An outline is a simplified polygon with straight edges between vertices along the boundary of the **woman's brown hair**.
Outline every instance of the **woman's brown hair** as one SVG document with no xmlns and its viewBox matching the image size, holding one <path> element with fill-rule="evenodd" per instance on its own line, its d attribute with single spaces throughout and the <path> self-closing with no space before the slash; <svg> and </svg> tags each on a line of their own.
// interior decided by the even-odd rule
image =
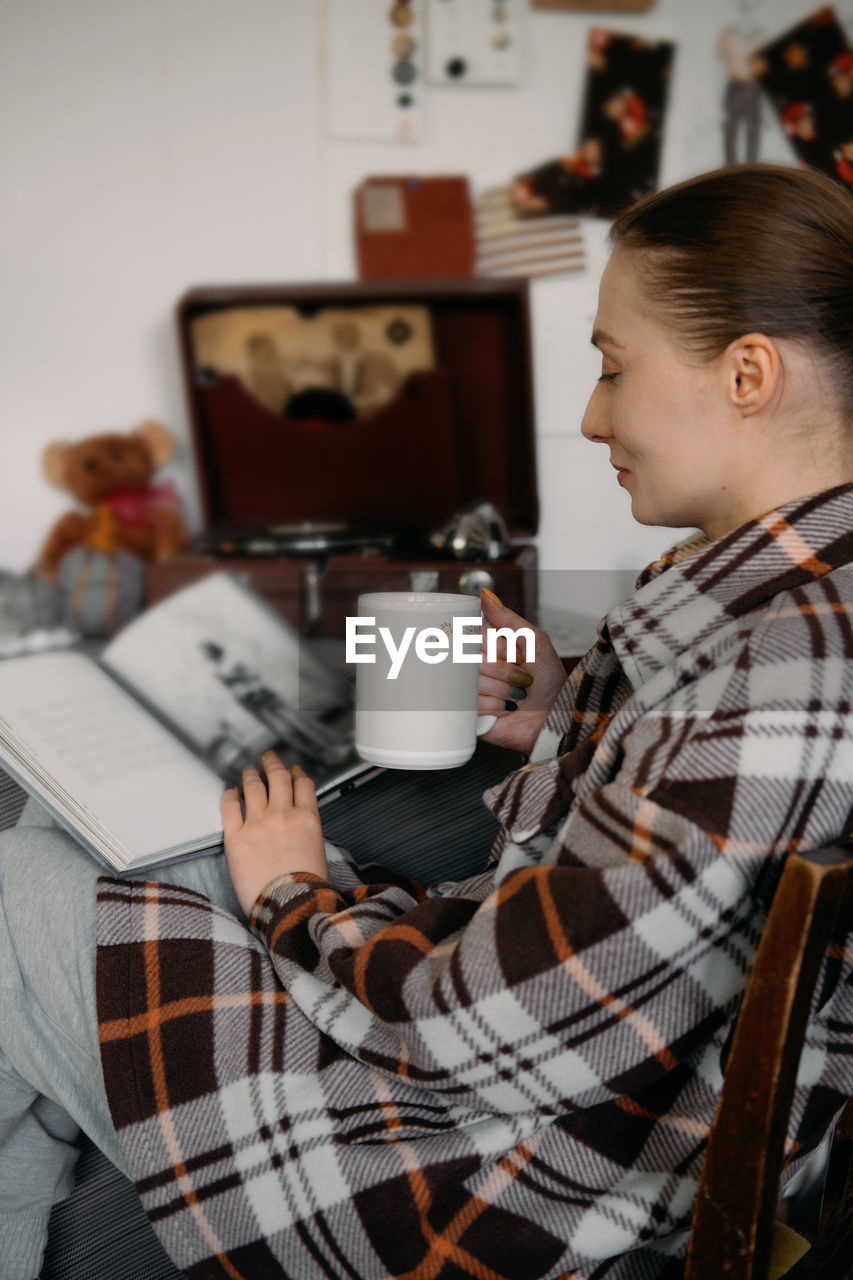
<svg viewBox="0 0 853 1280">
<path fill-rule="evenodd" d="M 611 246 L 639 253 L 637 264 L 643 286 L 659 316 L 677 332 L 682 346 L 709 360 L 722 353 L 731 342 L 751 332 L 808 342 L 826 364 L 838 402 L 848 415 L 853 409 L 853 196 L 830 178 L 814 170 L 758 164 L 735 166 L 704 174 L 643 198 L 617 215 L 610 231 Z"/>
</svg>

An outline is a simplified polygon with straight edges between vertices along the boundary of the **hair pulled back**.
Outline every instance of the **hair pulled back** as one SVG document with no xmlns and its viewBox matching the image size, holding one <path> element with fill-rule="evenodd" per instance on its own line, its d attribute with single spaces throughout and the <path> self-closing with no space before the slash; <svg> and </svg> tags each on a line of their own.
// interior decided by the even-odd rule
<svg viewBox="0 0 853 1280">
<path fill-rule="evenodd" d="M 648 196 L 617 214 L 609 235 L 611 246 L 639 254 L 635 264 L 643 287 L 660 317 L 675 330 L 682 345 L 708 361 L 722 353 L 731 342 L 751 332 L 804 341 L 824 360 L 837 401 L 847 415 L 853 413 L 853 197 L 834 181 L 816 170 L 756 164 L 735 166 L 704 174 Z"/>
</svg>

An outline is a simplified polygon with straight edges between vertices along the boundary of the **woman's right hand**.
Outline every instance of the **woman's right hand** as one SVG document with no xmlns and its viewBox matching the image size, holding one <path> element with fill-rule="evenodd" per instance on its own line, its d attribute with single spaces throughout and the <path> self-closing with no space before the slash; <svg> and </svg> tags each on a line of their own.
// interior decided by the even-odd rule
<svg viewBox="0 0 853 1280">
<path fill-rule="evenodd" d="M 565 668 L 546 632 L 502 605 L 494 594 L 484 590 L 481 595 L 481 607 L 487 628 L 531 629 L 534 637 L 535 658 L 529 660 L 523 636 L 518 642 L 515 662 L 508 663 L 506 639 L 498 637 L 497 660 L 490 663 L 485 660 L 485 635 L 483 648 L 484 658 L 480 665 L 478 691 L 478 715 L 495 715 L 496 720 L 492 727 L 480 736 L 484 741 L 529 755 L 548 714 L 567 678 Z"/>
</svg>

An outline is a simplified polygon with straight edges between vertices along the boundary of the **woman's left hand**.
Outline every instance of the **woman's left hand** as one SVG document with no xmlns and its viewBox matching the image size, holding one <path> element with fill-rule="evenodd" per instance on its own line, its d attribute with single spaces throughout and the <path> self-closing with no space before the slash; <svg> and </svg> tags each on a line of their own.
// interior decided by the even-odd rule
<svg viewBox="0 0 853 1280">
<path fill-rule="evenodd" d="M 243 806 L 238 788 L 229 788 L 223 793 L 222 810 L 226 862 L 235 892 L 243 910 L 249 916 L 259 895 L 276 878 L 288 872 L 309 872 L 324 877 L 328 874 L 322 830 L 314 785 L 298 764 L 288 769 L 274 751 L 267 751 L 262 758 L 266 784 L 257 769 L 244 769 L 243 774 Z"/>
</svg>

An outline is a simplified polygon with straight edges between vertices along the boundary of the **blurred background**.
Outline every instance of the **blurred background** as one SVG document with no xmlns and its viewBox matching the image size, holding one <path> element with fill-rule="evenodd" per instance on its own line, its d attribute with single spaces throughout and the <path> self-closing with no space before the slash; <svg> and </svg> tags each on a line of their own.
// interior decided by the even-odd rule
<svg viewBox="0 0 853 1280">
<path fill-rule="evenodd" d="M 409 28 L 388 0 L 6 0 L 0 0 L 0 404 L 0 568 L 19 573 L 31 565 L 50 526 L 70 501 L 42 475 L 41 454 L 47 443 L 160 419 L 178 439 L 177 454 L 165 470 L 181 491 L 191 532 L 203 523 L 174 313 L 178 297 L 195 285 L 355 281 L 358 277 L 353 224 L 353 191 L 375 174 L 466 175 L 473 200 L 578 147 L 588 89 L 590 31 L 594 26 L 674 45 L 660 148 L 659 186 L 724 162 L 724 99 L 735 55 L 721 40 L 726 29 L 756 43 L 771 41 L 815 11 L 805 0 L 661 0 L 633 13 L 616 3 L 541 9 L 526 1 L 452 0 L 509 27 L 513 41 L 509 76 L 500 84 L 473 82 L 482 26 L 461 31 L 462 65 L 451 58 L 454 35 L 437 9 L 451 0 L 418 0 L 411 15 L 413 33 L 434 47 L 390 55 L 391 41 Z M 583 441 L 578 426 L 600 364 L 589 338 L 605 251 L 607 217 L 578 214 L 582 262 L 531 280 L 531 323 L 540 522 L 537 540 L 545 604 L 550 571 L 634 572 L 675 539 L 669 532 L 636 526 L 603 451 Z M 796 163 L 796 152 L 766 94 L 756 124 L 760 159 Z M 844 0 L 831 11 L 851 42 L 853 4 Z M 412 84 L 397 70 L 399 62 L 409 62 Z"/>
</svg>

